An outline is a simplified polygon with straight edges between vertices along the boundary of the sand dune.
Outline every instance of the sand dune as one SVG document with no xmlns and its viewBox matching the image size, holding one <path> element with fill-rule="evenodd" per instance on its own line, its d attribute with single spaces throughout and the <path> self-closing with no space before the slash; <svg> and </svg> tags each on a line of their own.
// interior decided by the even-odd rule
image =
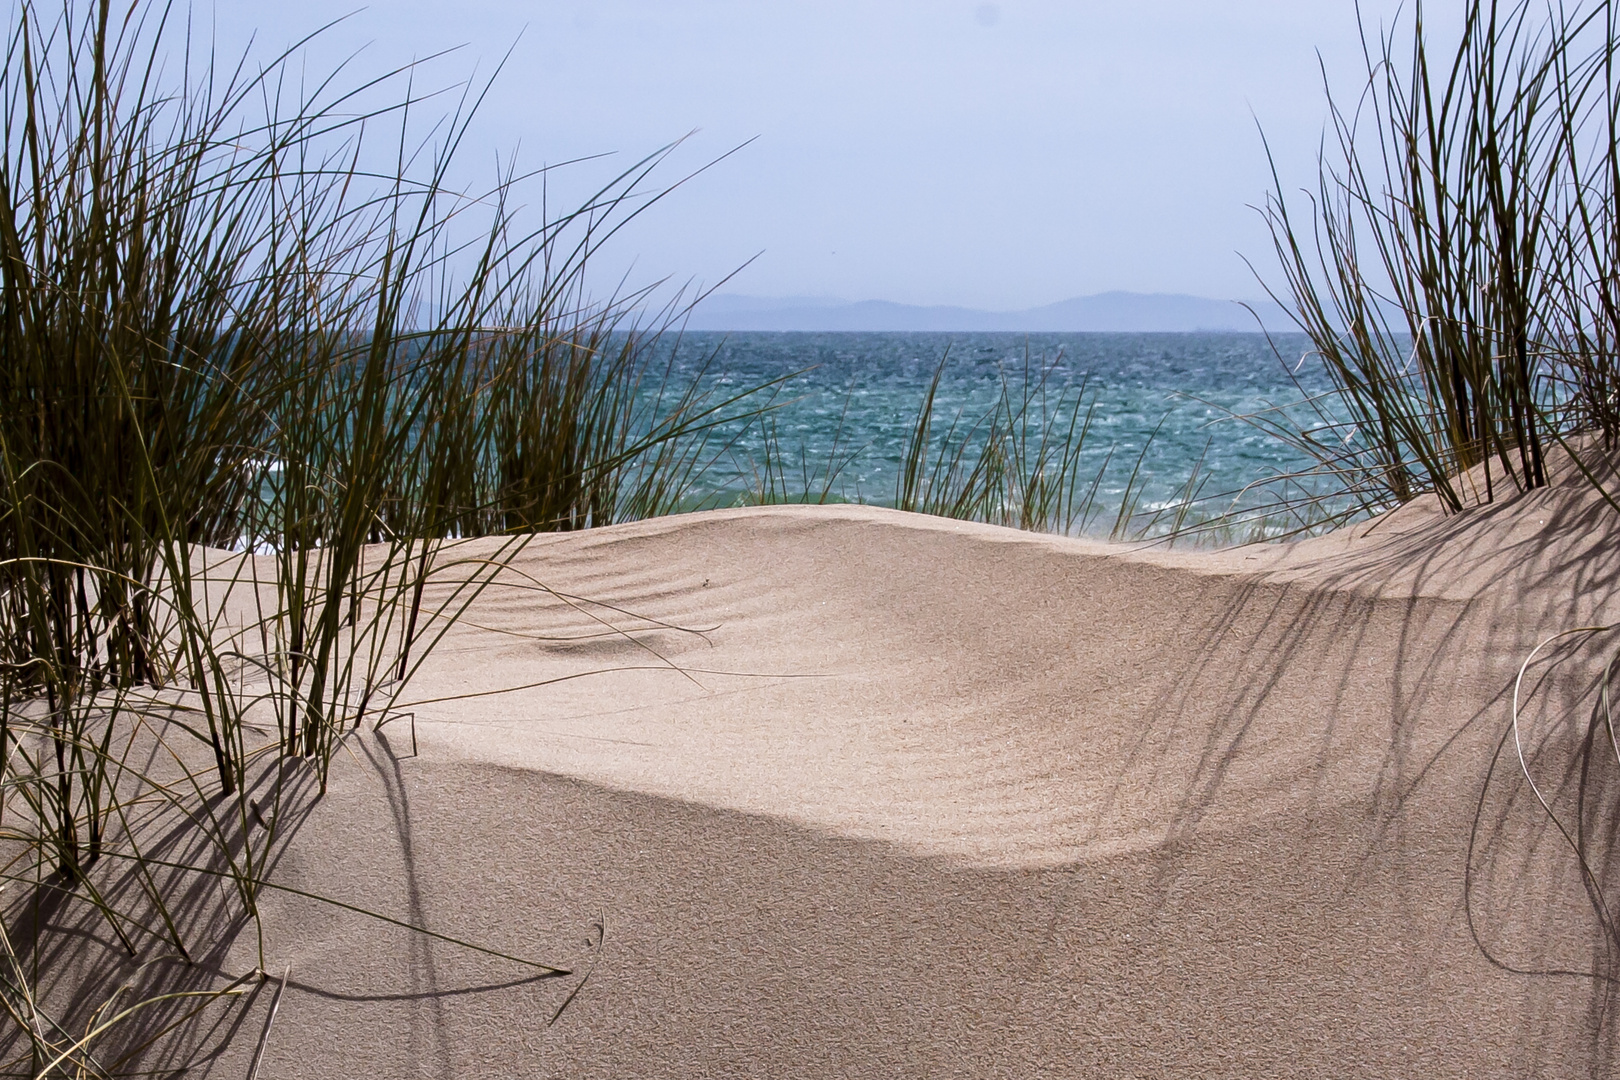
<svg viewBox="0 0 1620 1080">
<path fill-rule="evenodd" d="M 721 511 L 535 540 L 444 643 L 412 690 L 419 755 L 403 722 L 356 740 L 277 871 L 277 879 L 574 969 L 557 980 L 290 896 L 268 901 L 269 969 L 290 971 L 261 1076 L 1573 1076 L 1612 1070 L 1611 961 L 1574 859 L 1523 781 L 1508 732 L 1512 686 L 1524 657 L 1549 633 L 1614 614 L 1613 512 L 1568 482 L 1553 491 L 1447 518 L 1416 504 L 1380 524 L 1301 544 L 1204 554 L 1145 552 L 858 507 Z M 1533 776 L 1571 823 L 1594 680 L 1620 638 L 1574 636 L 1530 670 L 1521 735 Z M 1611 837 L 1617 770 L 1612 759 L 1587 773 L 1587 827 Z M 214 1074 L 241 1076 L 266 1021 L 266 992 L 231 1038 Z M 1605 838 L 1593 858 L 1599 883 L 1612 882 Z M 432 702 L 588 673 L 524 691 Z M 252 967 L 251 942 L 239 941 L 228 967 Z"/>
</svg>

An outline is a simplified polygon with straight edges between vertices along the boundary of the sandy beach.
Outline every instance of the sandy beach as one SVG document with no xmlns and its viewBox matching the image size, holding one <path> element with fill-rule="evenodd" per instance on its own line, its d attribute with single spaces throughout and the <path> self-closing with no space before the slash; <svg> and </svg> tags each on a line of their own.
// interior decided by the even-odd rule
<svg viewBox="0 0 1620 1080">
<path fill-rule="evenodd" d="M 399 4 L 340 18 L 303 0 L 222 5 L 206 25 L 148 0 L 13 4 L 0 193 L 0 888 L 0 1075 L 37 1077 L 364 1078 L 1548 1078 L 1620 1077 L 1620 257 L 1620 23 L 1613 3 L 1277 4 Z"/>
<path fill-rule="evenodd" d="M 1207 553 L 1145 552 L 858 506 L 727 510 L 536 539 L 442 644 L 409 692 L 418 753 L 407 721 L 354 737 L 274 874 L 277 881 L 572 971 L 556 978 L 283 892 L 265 899 L 266 969 L 288 981 L 266 1036 L 273 983 L 224 1031 L 208 1075 L 241 1076 L 262 1039 L 261 1076 L 1561 1076 L 1606 1074 L 1613 1061 L 1609 954 L 1573 855 L 1524 780 L 1510 734 L 1519 665 L 1547 635 L 1614 615 L 1614 513 L 1566 477 L 1551 489 L 1447 518 L 1422 503 L 1317 541 Z M 1521 686 L 1520 741 L 1531 776 L 1571 824 L 1594 686 L 1616 636 L 1589 633 L 1545 649 Z M 1587 776 L 1586 826 L 1607 855 L 1616 785 L 1600 759 Z M 257 962 L 250 932 L 219 960 L 232 971 Z"/>
</svg>

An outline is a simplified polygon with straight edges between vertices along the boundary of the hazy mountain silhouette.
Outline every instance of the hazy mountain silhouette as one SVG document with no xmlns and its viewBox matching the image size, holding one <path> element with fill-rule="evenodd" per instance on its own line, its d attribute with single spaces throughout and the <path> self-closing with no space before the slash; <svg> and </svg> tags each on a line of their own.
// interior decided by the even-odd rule
<svg viewBox="0 0 1620 1080">
<path fill-rule="evenodd" d="M 1260 331 L 1263 323 L 1240 303 L 1178 294 L 1145 294 L 1114 291 L 1013 312 L 993 312 L 953 306 L 919 306 L 880 301 L 848 302 L 829 298 L 807 297 L 768 298 L 725 294 L 711 295 L 694 309 L 688 326 L 695 330 L 732 331 L 810 331 L 1103 332 Z M 1293 329 L 1282 308 L 1272 301 L 1252 302 L 1251 306 L 1269 330 Z"/>
</svg>

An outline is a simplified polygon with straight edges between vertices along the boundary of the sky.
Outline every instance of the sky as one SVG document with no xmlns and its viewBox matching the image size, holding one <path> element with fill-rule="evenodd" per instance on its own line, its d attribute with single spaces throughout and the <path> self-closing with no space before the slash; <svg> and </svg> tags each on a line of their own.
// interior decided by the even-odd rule
<svg viewBox="0 0 1620 1080">
<path fill-rule="evenodd" d="M 1256 210 L 1271 184 L 1261 128 L 1289 190 L 1311 183 L 1327 110 L 1321 69 L 1352 101 L 1364 72 L 1352 0 L 536 0 L 376 0 L 327 31 L 311 49 L 311 69 L 349 57 L 353 73 L 377 72 L 457 46 L 417 71 L 418 85 L 451 86 L 501 70 L 462 148 L 462 166 L 493 178 L 500 161 L 530 168 L 590 155 L 610 155 L 548 174 L 546 205 L 555 211 L 611 172 L 683 138 L 650 182 L 668 184 L 702 170 L 631 223 L 598 257 L 597 274 L 638 285 L 659 280 L 710 288 L 736 270 L 723 291 L 760 296 L 809 296 L 1014 310 L 1104 291 L 1179 292 L 1224 299 L 1263 295 L 1243 254 L 1268 274 L 1269 237 Z M 282 47 L 334 17 L 330 0 L 220 0 L 195 15 L 213 20 L 221 49 Z M 1374 24 L 1395 12 L 1395 0 L 1362 0 L 1362 16 Z"/>
</svg>

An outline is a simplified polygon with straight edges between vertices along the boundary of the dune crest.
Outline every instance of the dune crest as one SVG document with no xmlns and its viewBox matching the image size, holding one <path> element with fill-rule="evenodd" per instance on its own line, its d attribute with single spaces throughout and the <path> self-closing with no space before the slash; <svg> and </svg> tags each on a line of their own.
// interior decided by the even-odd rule
<svg viewBox="0 0 1620 1080">
<path fill-rule="evenodd" d="M 362 739 L 277 872 L 290 881 L 353 881 L 355 900 L 488 941 L 520 942 L 576 969 L 568 981 L 505 985 L 498 963 L 274 897 L 268 919 L 294 977 L 266 1058 L 267 1075 L 827 1076 L 1292 1075 L 1526 1076 L 1604 1073 L 1613 1061 L 1609 962 L 1575 859 L 1525 785 L 1508 734 L 1514 681 L 1525 658 L 1546 635 L 1614 612 L 1613 512 L 1566 475 L 1553 489 L 1445 518 L 1414 504 L 1384 522 L 1301 544 L 1198 554 L 1127 549 L 855 506 L 728 510 L 537 539 L 444 642 L 412 689 L 419 757 L 401 723 Z M 1595 680 L 1620 638 L 1599 633 L 1547 650 L 1529 673 L 1520 723 L 1528 764 L 1559 813 L 1574 814 Z M 1620 793 L 1613 760 L 1591 766 L 1581 811 L 1597 833 Z M 555 1026 L 543 1020 L 591 972 Z M 1599 884 L 1612 880 L 1601 845 L 1592 864 Z"/>
</svg>

